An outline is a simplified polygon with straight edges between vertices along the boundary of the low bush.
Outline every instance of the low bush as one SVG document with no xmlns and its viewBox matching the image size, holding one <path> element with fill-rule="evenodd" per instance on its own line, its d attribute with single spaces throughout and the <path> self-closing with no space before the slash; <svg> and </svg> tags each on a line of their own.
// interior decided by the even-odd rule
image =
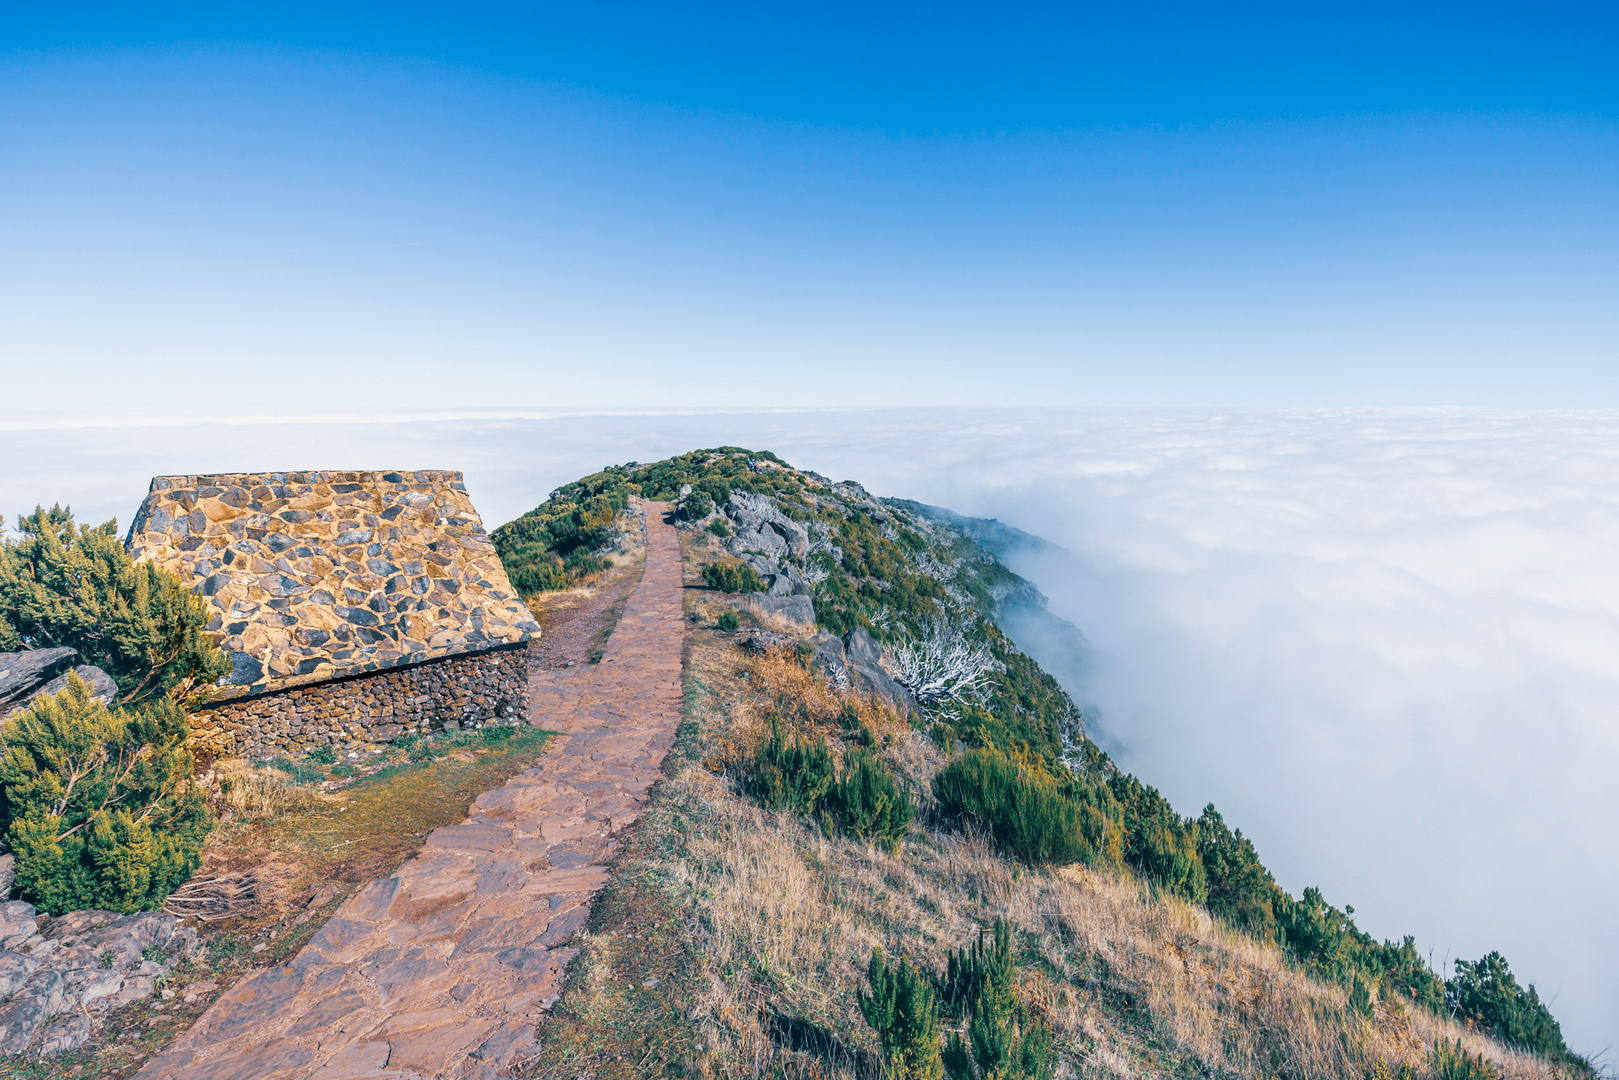
<svg viewBox="0 0 1619 1080">
<path fill-rule="evenodd" d="M 1106 849 L 1110 824 L 1103 807 L 1093 800 L 1081 801 L 1072 798 L 1060 780 L 1032 768 L 995 749 L 973 749 L 952 762 L 936 775 L 932 787 L 942 815 L 962 823 L 972 822 L 985 829 L 998 849 L 1032 865 L 1092 862 Z"/>
<path fill-rule="evenodd" d="M 990 934 L 981 929 L 978 940 L 972 947 L 949 955 L 943 995 L 954 1015 L 967 1017 L 967 1039 L 953 1032 L 943 1054 L 943 1065 L 949 1080 L 1047 1080 L 1055 1073 L 1056 1057 L 1051 1030 L 1016 999 L 1010 927 L 1004 918 L 998 918 Z"/>
<path fill-rule="evenodd" d="M 336 750 L 330 746 L 321 746 L 312 750 L 306 755 L 309 761 L 323 765 L 333 765 L 336 760 Z"/>
<path fill-rule="evenodd" d="M 738 565 L 726 562 L 715 562 L 703 567 L 703 578 L 706 584 L 718 591 L 730 594 L 764 592 L 767 587 L 761 578 L 751 567 Z"/>
<path fill-rule="evenodd" d="M 739 617 L 733 609 L 726 609 L 717 617 L 716 626 L 720 631 L 728 633 L 736 631 L 741 626 Z"/>
<path fill-rule="evenodd" d="M 700 521 L 712 514 L 714 507 L 714 501 L 706 492 L 698 490 L 693 492 L 682 501 L 676 515 L 682 521 Z"/>
<path fill-rule="evenodd" d="M 728 537 L 732 535 L 732 531 L 723 519 L 717 519 L 710 522 L 706 530 L 717 537 L 724 538 Z"/>
<path fill-rule="evenodd" d="M 155 908 L 199 866 L 201 845 L 214 824 L 202 788 L 193 782 L 193 756 L 184 748 L 189 730 L 183 710 L 169 697 L 133 710 L 108 710 L 77 675 L 70 675 L 63 692 L 37 699 L 29 709 L 14 715 L 3 726 L 5 752 L 0 761 L 0 829 L 16 859 L 16 888 L 23 898 L 52 915 L 91 907 L 125 912 Z"/>
<path fill-rule="evenodd" d="M 1463 1049 L 1458 1039 L 1455 1043 L 1442 1039 L 1435 1043 L 1430 1062 L 1432 1080 L 1501 1080 L 1499 1070 L 1481 1054 L 1474 1057 Z"/>
<path fill-rule="evenodd" d="M 832 756 L 824 738 L 812 743 L 795 738 L 789 739 L 778 719 L 772 719 L 770 735 L 761 744 L 755 759 L 751 786 L 754 794 L 765 806 L 774 809 L 787 809 L 806 814 L 814 814 L 835 781 Z"/>
<path fill-rule="evenodd" d="M 841 830 L 857 839 L 876 841 L 895 854 L 915 814 L 915 806 L 909 794 L 896 781 L 892 772 L 870 751 L 856 747 L 845 754 L 843 775 L 832 785 L 826 797 L 830 809 Z"/>
<path fill-rule="evenodd" d="M 939 1042 L 939 1022 L 937 998 L 928 980 L 902 958 L 897 966 L 888 964 L 880 948 L 873 950 L 868 966 L 869 994 L 861 992 L 858 999 L 860 1011 L 876 1035 L 882 1049 L 887 1076 L 895 1080 L 939 1080 L 943 1073 Z"/>
<path fill-rule="evenodd" d="M 1475 962 L 1455 961 L 1453 978 L 1445 982 L 1447 1002 L 1456 1016 L 1492 1033 L 1503 1042 L 1543 1055 L 1552 1060 L 1573 1063 L 1575 1059 L 1566 1045 L 1559 1025 L 1532 985 L 1526 988 L 1519 985 L 1506 960 L 1499 952 L 1492 952 Z"/>
</svg>

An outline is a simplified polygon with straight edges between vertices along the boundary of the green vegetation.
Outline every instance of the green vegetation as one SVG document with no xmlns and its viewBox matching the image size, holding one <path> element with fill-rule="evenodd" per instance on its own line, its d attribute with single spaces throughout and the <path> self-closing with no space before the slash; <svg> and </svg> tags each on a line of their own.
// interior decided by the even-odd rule
<svg viewBox="0 0 1619 1080">
<path fill-rule="evenodd" d="M 307 757 L 311 762 L 322 765 L 332 765 L 336 760 L 336 751 L 330 746 L 320 746 L 308 752 Z"/>
<path fill-rule="evenodd" d="M 72 674 L 58 695 L 42 697 L 4 723 L 5 756 L 0 759 L 0 830 L 17 861 L 17 891 L 42 910 L 54 914 L 87 908 L 132 911 L 156 908 L 199 865 L 201 845 L 214 823 L 202 791 L 192 780 L 193 760 L 185 746 L 188 730 L 183 710 L 169 697 L 135 709 L 110 710 L 92 698 L 88 685 Z"/>
<path fill-rule="evenodd" d="M 789 740 L 779 719 L 773 717 L 770 736 L 761 744 L 755 761 L 751 789 L 760 802 L 771 809 L 788 810 L 808 815 L 816 812 L 834 782 L 834 767 L 831 753 L 824 738 L 813 743 L 795 738 Z"/>
<path fill-rule="evenodd" d="M 689 521 L 699 521 L 708 517 L 715 510 L 715 502 L 708 492 L 699 490 L 691 493 L 681 504 L 677 513 L 680 520 Z"/>
<path fill-rule="evenodd" d="M 615 539 L 614 521 L 633 495 L 655 500 L 675 500 L 682 485 L 692 484 L 694 494 L 687 499 L 688 513 L 696 517 L 703 500 L 722 507 L 733 490 L 771 494 L 801 502 L 803 485 L 796 473 L 781 468 L 750 474 L 747 465 L 750 458 L 780 464 L 775 455 L 730 446 L 684 454 L 652 465 L 612 466 L 555 490 L 542 505 L 495 530 L 490 536 L 515 589 L 522 595 L 567 588 L 607 565 L 599 554 Z"/>
<path fill-rule="evenodd" d="M 855 746 L 845 754 L 843 775 L 833 784 L 826 797 L 833 816 L 845 833 L 857 839 L 876 841 L 895 854 L 915 814 L 914 804 L 908 793 L 899 786 L 892 772 L 869 750 Z"/>
<path fill-rule="evenodd" d="M 702 575 L 706 584 L 718 591 L 731 594 L 742 594 L 764 592 L 767 588 L 764 582 L 752 568 L 727 562 L 715 562 L 704 566 Z"/>
<path fill-rule="evenodd" d="M 1585 1062 L 1571 1053 L 1565 1043 L 1558 1023 L 1540 999 L 1534 986 L 1520 987 L 1507 962 L 1498 952 L 1492 952 L 1475 962 L 1456 960 L 1454 977 L 1445 983 L 1446 999 L 1456 1015 L 1493 1034 L 1505 1043 L 1538 1053 L 1552 1060 L 1579 1065 Z"/>
<path fill-rule="evenodd" d="M 1057 1062 L 1051 1029 L 1037 1019 L 1018 1001 L 1015 992 L 1016 965 L 1012 954 L 1010 926 L 1004 918 L 998 918 L 989 936 L 981 929 L 977 943 L 949 955 L 942 995 L 946 1008 L 954 1017 L 967 1019 L 967 1041 L 954 1031 L 942 1056 L 945 1071 L 950 1080 L 1046 1080 L 1054 1074 Z"/>
<path fill-rule="evenodd" d="M 727 608 L 716 618 L 716 626 L 720 631 L 728 633 L 736 631 L 741 625 L 739 616 L 735 610 Z"/>
<path fill-rule="evenodd" d="M 1434 1046 L 1430 1064 L 1432 1080 L 1501 1080 L 1499 1071 L 1481 1055 L 1471 1055 L 1462 1048 L 1459 1040 L 1453 1043 L 1447 1040 L 1439 1040 Z"/>
<path fill-rule="evenodd" d="M 842 776 L 836 775 L 832 753 L 824 737 L 812 741 L 788 736 L 779 716 L 772 718 L 770 733 L 755 753 L 749 789 L 765 807 L 817 817 L 828 836 L 836 829 L 853 838 L 877 842 L 895 852 L 915 815 L 915 803 L 880 758 L 863 747 L 852 747 L 844 756 Z"/>
<path fill-rule="evenodd" d="M 1032 865 L 1105 861 L 1117 829 L 1104 795 L 1092 786 L 1063 780 L 995 749 L 970 749 L 935 775 L 932 789 L 945 819 L 976 825 L 987 832 L 997 849 Z"/>
<path fill-rule="evenodd" d="M 586 576 L 605 568 L 606 564 L 597 554 L 614 539 L 614 520 L 627 507 L 629 491 L 610 483 L 591 483 L 594 477 L 561 488 L 538 508 L 495 530 L 490 536 L 515 590 L 522 595 L 568 588 Z"/>
<path fill-rule="evenodd" d="M 71 646 L 79 651 L 83 663 L 100 667 L 116 681 L 122 703 L 133 705 L 169 696 L 184 700 L 230 671 L 230 662 L 203 633 L 208 617 L 205 602 L 190 592 L 176 576 L 147 563 L 135 564 L 111 521 L 94 528 L 76 525 L 69 509 L 55 506 L 18 519 L 16 539 L 0 539 L 0 651 Z"/>
<path fill-rule="evenodd" d="M 939 1080 L 944 1072 L 940 1055 L 938 1002 L 933 986 L 903 957 L 897 965 L 888 964 L 880 948 L 873 950 L 868 966 L 869 994 L 861 993 L 859 999 L 860 1011 L 876 1035 L 883 1052 L 887 1075 L 894 1080 Z"/>
</svg>

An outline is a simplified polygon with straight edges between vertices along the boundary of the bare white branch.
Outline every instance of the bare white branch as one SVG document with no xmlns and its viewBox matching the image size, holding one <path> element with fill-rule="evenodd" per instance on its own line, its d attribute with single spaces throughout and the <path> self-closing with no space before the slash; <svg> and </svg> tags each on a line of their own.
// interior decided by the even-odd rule
<svg viewBox="0 0 1619 1080">
<path fill-rule="evenodd" d="M 893 677 L 910 692 L 924 708 L 931 710 L 953 701 L 978 701 L 987 686 L 989 676 L 1001 668 L 986 644 L 969 641 L 960 627 L 941 617 L 936 617 L 923 624 L 922 631 L 894 649 L 887 657 Z"/>
</svg>

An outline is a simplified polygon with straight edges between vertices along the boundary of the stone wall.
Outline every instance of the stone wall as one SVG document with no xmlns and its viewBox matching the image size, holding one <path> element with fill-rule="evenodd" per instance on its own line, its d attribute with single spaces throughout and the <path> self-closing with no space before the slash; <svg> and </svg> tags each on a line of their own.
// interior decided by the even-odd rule
<svg viewBox="0 0 1619 1080">
<path fill-rule="evenodd" d="M 519 645 L 269 693 L 250 699 L 228 702 L 192 714 L 193 747 L 200 755 L 262 758 L 278 754 L 299 755 L 324 745 L 343 751 L 447 726 L 501 722 L 525 722 L 528 704 L 526 645 Z"/>
</svg>

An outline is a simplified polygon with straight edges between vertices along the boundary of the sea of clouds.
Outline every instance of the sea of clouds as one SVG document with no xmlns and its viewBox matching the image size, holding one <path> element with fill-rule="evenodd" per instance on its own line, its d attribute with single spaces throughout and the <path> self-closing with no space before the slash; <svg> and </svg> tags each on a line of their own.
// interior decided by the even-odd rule
<svg viewBox="0 0 1619 1080">
<path fill-rule="evenodd" d="M 1619 838 L 1619 413 L 1385 409 L 1236 412 L 866 410 L 842 412 L 623 414 L 164 427 L 0 431 L 0 507 L 9 517 L 38 503 L 70 502 L 83 520 L 130 519 L 153 474 L 311 468 L 461 468 L 489 526 L 532 508 L 555 486 L 604 465 L 726 443 L 774 450 L 792 463 L 873 489 L 1007 522 L 1061 546 L 1008 556 L 1086 636 L 1083 671 L 1066 673 L 1104 745 L 1190 815 L 1211 801 L 1250 837 L 1286 889 L 1317 885 L 1379 938 L 1413 934 L 1437 964 L 1498 949 L 1551 1001 L 1575 1049 L 1599 1052 L 1619 1034 Z"/>
</svg>

